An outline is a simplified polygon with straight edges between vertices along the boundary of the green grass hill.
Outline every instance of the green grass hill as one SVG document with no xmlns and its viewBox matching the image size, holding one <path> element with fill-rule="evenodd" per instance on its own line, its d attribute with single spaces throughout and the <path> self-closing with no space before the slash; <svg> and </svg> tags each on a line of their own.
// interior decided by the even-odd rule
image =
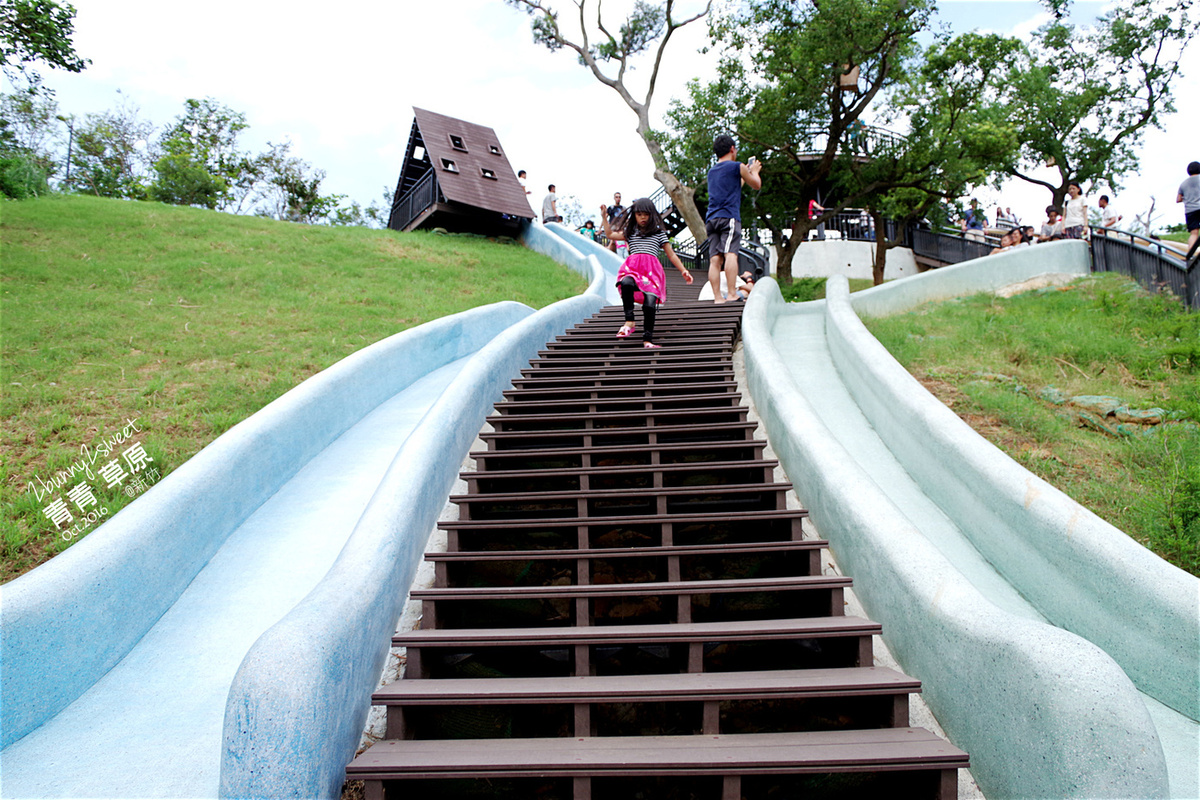
<svg viewBox="0 0 1200 800">
<path fill-rule="evenodd" d="M 491 302 L 512 299 L 538 308 L 586 289 L 581 276 L 518 245 L 472 237 L 300 225 L 158 204 L 61 195 L 0 204 L 0 412 L 4 421 L 0 447 L 0 581 L 12 579 L 70 545 L 44 509 L 74 484 L 46 492 L 56 473 L 110 445 L 128 428 L 164 476 L 224 431 L 312 375 L 366 345 L 421 323 Z M 132 499 L 116 488 L 95 497 L 111 514 Z"/>
</svg>

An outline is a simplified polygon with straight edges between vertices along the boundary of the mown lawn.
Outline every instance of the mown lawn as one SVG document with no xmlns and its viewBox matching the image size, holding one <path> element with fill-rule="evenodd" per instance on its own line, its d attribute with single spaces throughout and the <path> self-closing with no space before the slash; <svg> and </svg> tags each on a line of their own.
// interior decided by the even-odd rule
<svg viewBox="0 0 1200 800">
<path fill-rule="evenodd" d="M 93 472 L 134 444 L 141 444 L 162 477 L 227 429 L 315 373 L 368 344 L 427 321 L 499 300 L 516 300 L 537 308 L 584 291 L 581 276 L 516 244 L 464 237 L 300 225 L 157 204 L 62 195 L 0 204 L 0 354 L 3 430 L 0 440 L 0 580 L 11 579 L 71 545 L 44 510 L 56 498 L 76 510 L 65 494 L 79 479 L 54 487 L 53 475 L 89 458 Z M 94 495 L 110 515 L 132 499 L 118 486 Z M 132 436 L 117 443 L 124 428 Z"/>
</svg>

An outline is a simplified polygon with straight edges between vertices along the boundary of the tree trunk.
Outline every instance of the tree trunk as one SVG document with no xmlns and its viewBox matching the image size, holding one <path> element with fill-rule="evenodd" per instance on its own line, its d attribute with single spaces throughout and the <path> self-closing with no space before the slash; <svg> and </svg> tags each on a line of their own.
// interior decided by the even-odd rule
<svg viewBox="0 0 1200 800">
<path fill-rule="evenodd" d="M 705 220 L 700 214 L 694 200 L 694 189 L 686 186 L 679 181 L 674 174 L 665 169 L 656 168 L 654 174 L 655 179 L 663 185 L 687 225 L 690 232 L 698 245 L 706 241 L 706 231 Z"/>
<path fill-rule="evenodd" d="M 889 243 L 887 239 L 882 214 L 873 210 L 869 213 L 874 223 L 875 233 L 875 255 L 873 265 L 873 284 L 877 286 L 883 283 L 886 264 L 887 252 L 889 248 Z"/>
</svg>

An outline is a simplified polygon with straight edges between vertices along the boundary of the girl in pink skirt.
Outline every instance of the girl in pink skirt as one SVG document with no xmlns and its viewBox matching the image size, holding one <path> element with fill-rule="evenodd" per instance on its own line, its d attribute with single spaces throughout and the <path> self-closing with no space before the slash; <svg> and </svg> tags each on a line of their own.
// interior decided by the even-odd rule
<svg viewBox="0 0 1200 800">
<path fill-rule="evenodd" d="M 644 348 L 659 348 L 653 341 L 654 322 L 657 305 L 666 300 L 665 275 L 659 257 L 659 252 L 665 252 L 669 260 L 683 275 L 688 284 L 692 284 L 692 276 L 673 251 L 659 215 L 649 198 L 640 198 L 632 204 L 621 229 L 614 231 L 609 224 L 606 206 L 600 205 L 604 234 L 612 241 L 627 241 L 629 255 L 619 270 L 617 283 L 623 302 L 625 322 L 616 335 L 620 338 L 627 338 L 635 332 L 634 303 L 642 303 L 644 321 L 643 344 Z"/>
</svg>

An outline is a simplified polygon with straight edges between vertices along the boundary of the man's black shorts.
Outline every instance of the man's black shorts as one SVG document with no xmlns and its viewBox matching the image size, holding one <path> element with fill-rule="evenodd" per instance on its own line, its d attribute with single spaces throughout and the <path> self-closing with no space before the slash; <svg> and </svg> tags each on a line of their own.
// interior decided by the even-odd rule
<svg viewBox="0 0 1200 800">
<path fill-rule="evenodd" d="M 1196 210 L 1185 214 L 1186 229 L 1189 231 L 1200 229 L 1200 210 Z"/>
<path fill-rule="evenodd" d="M 728 253 L 737 253 L 740 247 L 741 235 L 741 227 L 740 220 L 729 218 L 714 218 L 706 222 L 706 231 L 709 243 L 709 256 L 711 257 Z"/>
</svg>

